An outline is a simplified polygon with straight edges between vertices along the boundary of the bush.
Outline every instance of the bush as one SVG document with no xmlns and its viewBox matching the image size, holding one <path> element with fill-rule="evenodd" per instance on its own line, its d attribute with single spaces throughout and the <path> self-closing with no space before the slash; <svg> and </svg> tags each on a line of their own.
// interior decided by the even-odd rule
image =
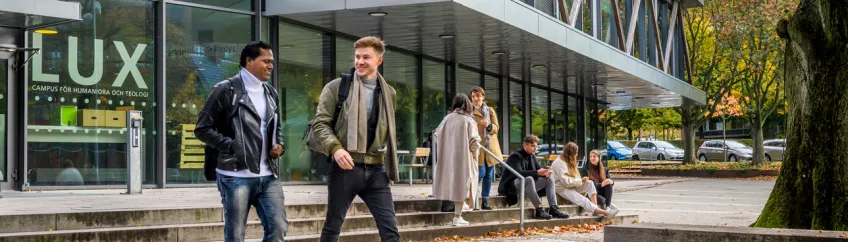
<svg viewBox="0 0 848 242">
<path fill-rule="evenodd" d="M 779 171 L 783 162 L 774 162 L 766 163 L 759 167 L 754 166 L 751 162 L 700 162 L 696 164 L 686 165 L 672 166 L 668 168 L 671 170 L 728 170 L 736 171 L 759 170 L 770 170 Z"/>
</svg>

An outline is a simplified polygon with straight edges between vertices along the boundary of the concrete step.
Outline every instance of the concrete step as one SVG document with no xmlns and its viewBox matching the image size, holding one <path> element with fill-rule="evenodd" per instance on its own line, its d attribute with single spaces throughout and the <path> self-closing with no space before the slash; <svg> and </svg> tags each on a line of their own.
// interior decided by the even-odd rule
<svg viewBox="0 0 848 242">
<path fill-rule="evenodd" d="M 107 211 L 68 213 L 44 214 L 12 215 L 0 215 L 0 233 L 52 231 L 90 229 L 103 228 L 130 227 L 168 225 L 214 223 L 223 221 L 223 207 L 208 207 L 206 208 L 184 208 L 153 210 Z M 396 214 L 430 212 L 438 212 L 441 206 L 441 201 L 432 199 L 406 200 L 394 201 Z M 285 207 L 289 219 L 316 218 L 323 219 L 326 215 L 326 204 L 290 204 Z M 369 211 L 363 202 L 353 203 L 348 213 L 349 216 L 368 215 Z M 505 208 L 504 197 L 491 197 L 490 201 L 491 205 L 497 208 Z M 254 209 L 251 210 L 248 220 L 253 221 L 259 221 Z M 557 201 L 562 205 L 569 205 L 568 201 L 561 198 Z M 528 198 L 526 206 L 532 206 Z"/>
<path fill-rule="evenodd" d="M 212 223 L 200 223 L 161 225 L 129 227 L 102 228 L 50 231 L 26 232 L 0 234 L 0 241 L 134 241 L 149 238 L 154 241 L 205 241 L 222 239 L 224 227 L 224 222 L 216 222 Z M 450 225 L 453 217 L 453 212 L 418 212 L 397 214 L 398 229 L 407 229 Z M 482 224 L 488 222 L 510 222 L 520 217 L 520 208 L 507 208 L 488 211 L 483 210 L 464 212 L 463 217 L 468 221 L 475 224 Z M 308 238 L 319 236 L 324 223 L 324 217 L 320 218 L 289 219 L 289 236 L 304 236 Z M 345 233 L 349 232 L 376 231 L 376 226 L 373 216 L 367 215 L 347 216 L 342 229 Z M 249 221 L 246 230 L 246 238 L 261 238 L 264 230 L 259 221 Z M 573 205 L 565 205 L 560 207 L 562 211 L 574 216 L 579 216 L 583 209 Z M 529 208 L 525 210 L 525 216 L 531 216 L 533 209 Z"/>
<path fill-rule="evenodd" d="M 509 230 L 517 230 L 521 227 L 518 221 L 507 221 L 505 222 L 488 222 L 459 227 L 448 225 L 400 229 L 400 241 L 428 241 L 440 237 L 457 235 L 470 237 L 487 235 L 490 232 L 495 232 Z M 580 216 L 567 219 L 539 220 L 525 220 L 525 228 L 540 227 L 548 227 L 601 222 L 603 217 Z M 339 241 L 380 241 L 379 233 L 375 230 L 369 231 L 341 233 Z M 320 235 L 308 235 L 304 236 L 294 236 L 286 237 L 286 241 L 295 242 L 316 242 L 320 241 Z M 619 215 L 614 219 L 613 224 L 624 224 L 631 223 L 639 218 L 637 215 Z M 248 241 L 261 241 L 261 239 L 249 239 Z"/>
</svg>

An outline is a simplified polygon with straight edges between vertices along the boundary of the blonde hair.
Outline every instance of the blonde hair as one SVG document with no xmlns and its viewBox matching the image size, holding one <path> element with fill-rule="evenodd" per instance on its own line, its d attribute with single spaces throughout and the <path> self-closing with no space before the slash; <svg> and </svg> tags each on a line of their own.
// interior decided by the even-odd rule
<svg viewBox="0 0 848 242">
<path fill-rule="evenodd" d="M 385 51 L 385 43 L 377 37 L 371 36 L 367 36 L 369 37 L 365 37 L 361 38 L 354 43 L 354 49 L 372 47 L 376 52 L 379 56 L 382 56 Z"/>
<path fill-rule="evenodd" d="M 578 147 L 575 142 L 570 142 L 566 144 L 566 145 L 562 154 L 560 154 L 560 159 L 564 161 L 568 168 L 571 177 L 579 176 L 579 172 L 577 170 L 577 163 L 576 161 L 577 157 Z"/>
</svg>

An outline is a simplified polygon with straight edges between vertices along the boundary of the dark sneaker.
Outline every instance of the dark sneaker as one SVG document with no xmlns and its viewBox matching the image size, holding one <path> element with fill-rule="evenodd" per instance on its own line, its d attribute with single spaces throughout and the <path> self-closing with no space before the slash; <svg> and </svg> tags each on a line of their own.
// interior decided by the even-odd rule
<svg viewBox="0 0 848 242">
<path fill-rule="evenodd" d="M 565 219 L 569 218 L 569 215 L 560 211 L 557 206 L 551 206 L 549 209 L 549 214 L 554 218 L 561 219 Z"/>
<path fill-rule="evenodd" d="M 482 201 L 481 209 L 484 210 L 492 210 L 492 207 L 488 204 L 488 200 L 487 198 L 483 198 Z"/>
<path fill-rule="evenodd" d="M 546 212 L 545 212 L 543 208 L 536 208 L 535 211 L 535 216 L 532 218 L 536 219 L 549 220 L 553 218 L 551 215 Z"/>
</svg>

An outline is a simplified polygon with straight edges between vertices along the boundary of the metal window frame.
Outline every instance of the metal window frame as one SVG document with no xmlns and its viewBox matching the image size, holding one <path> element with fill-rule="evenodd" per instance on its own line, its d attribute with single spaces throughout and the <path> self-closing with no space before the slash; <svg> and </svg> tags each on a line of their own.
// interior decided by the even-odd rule
<svg viewBox="0 0 848 242">
<path fill-rule="evenodd" d="M 242 10 L 223 7 L 208 5 L 196 3 L 180 1 L 181 0 L 154 0 L 157 1 L 167 1 L 168 4 L 185 6 L 188 7 L 200 8 L 203 9 L 224 12 L 235 13 L 251 15 L 257 15 L 261 16 L 261 1 L 255 0 L 251 3 L 255 9 L 260 9 L 257 11 Z M 256 8 L 256 5 L 259 5 L 259 8 Z"/>
</svg>

